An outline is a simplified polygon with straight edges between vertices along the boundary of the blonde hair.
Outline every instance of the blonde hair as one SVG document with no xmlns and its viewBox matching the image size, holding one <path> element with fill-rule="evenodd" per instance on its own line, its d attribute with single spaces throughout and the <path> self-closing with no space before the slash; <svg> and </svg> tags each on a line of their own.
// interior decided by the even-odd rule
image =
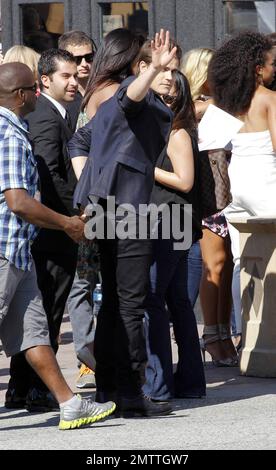
<svg viewBox="0 0 276 470">
<path fill-rule="evenodd" d="M 4 57 L 3 63 L 18 62 L 22 63 L 26 65 L 30 68 L 34 75 L 35 80 L 39 79 L 38 78 L 38 63 L 40 56 L 37 52 L 30 48 L 25 46 L 19 45 L 15 45 L 9 49 L 6 53 Z"/>
<path fill-rule="evenodd" d="M 197 48 L 189 51 L 184 55 L 181 69 L 182 73 L 186 76 L 189 82 L 193 101 L 199 98 L 202 93 L 202 89 L 207 80 L 207 75 L 209 63 L 214 53 L 213 49 L 205 48 Z"/>
</svg>

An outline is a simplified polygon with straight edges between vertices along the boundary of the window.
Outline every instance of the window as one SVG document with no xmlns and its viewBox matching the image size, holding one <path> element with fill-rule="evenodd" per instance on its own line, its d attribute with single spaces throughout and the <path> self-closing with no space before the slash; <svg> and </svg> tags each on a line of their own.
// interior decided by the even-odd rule
<svg viewBox="0 0 276 470">
<path fill-rule="evenodd" d="M 147 37 L 148 33 L 148 2 L 112 2 L 110 3 L 102 3 L 100 4 L 102 12 L 102 34 L 103 38 L 109 31 L 121 27 L 127 28 L 134 32 L 140 33 Z"/>
<path fill-rule="evenodd" d="M 23 44 L 34 49 L 35 50 L 40 53 L 43 51 L 53 47 L 57 47 L 58 38 L 64 31 L 64 7 L 63 3 L 53 2 L 55 3 L 45 3 L 25 4 L 21 6 L 22 10 L 23 38 Z"/>
<path fill-rule="evenodd" d="M 225 1 L 226 27 L 226 32 L 228 35 L 232 35 L 244 30 L 249 30 L 258 31 L 265 34 L 268 34 L 275 31 L 275 4 L 274 0 L 267 0 L 263 1 Z"/>
</svg>

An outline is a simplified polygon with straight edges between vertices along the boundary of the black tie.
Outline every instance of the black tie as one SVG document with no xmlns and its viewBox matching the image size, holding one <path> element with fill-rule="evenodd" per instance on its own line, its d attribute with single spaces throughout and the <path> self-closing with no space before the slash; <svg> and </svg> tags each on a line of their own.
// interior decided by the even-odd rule
<svg viewBox="0 0 276 470">
<path fill-rule="evenodd" d="M 67 123 L 69 129 L 72 131 L 72 124 L 69 112 L 67 110 L 66 112 L 65 119 Z"/>
</svg>

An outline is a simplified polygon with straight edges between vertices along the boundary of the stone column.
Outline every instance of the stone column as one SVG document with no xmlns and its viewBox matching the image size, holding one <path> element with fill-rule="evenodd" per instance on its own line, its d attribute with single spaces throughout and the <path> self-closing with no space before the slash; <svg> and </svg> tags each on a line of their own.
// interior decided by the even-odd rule
<svg viewBox="0 0 276 470">
<path fill-rule="evenodd" d="M 232 218 L 231 223 L 240 231 L 241 267 L 241 293 L 242 315 L 242 333 L 243 343 L 240 366 L 241 374 L 250 376 L 263 377 L 276 377 L 276 218 L 267 218 L 251 217 L 247 219 Z"/>
</svg>

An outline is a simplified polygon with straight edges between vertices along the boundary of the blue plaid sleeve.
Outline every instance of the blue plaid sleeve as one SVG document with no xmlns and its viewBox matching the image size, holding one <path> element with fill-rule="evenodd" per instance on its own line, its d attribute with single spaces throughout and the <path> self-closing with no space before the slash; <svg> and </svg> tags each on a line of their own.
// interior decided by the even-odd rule
<svg viewBox="0 0 276 470">
<path fill-rule="evenodd" d="M 26 165 L 27 161 L 27 150 L 26 143 L 21 139 L 14 136 L 7 137 L 9 138 L 0 139 L 0 188 L 1 192 L 10 189 L 23 189 L 28 190 L 27 177 L 27 169 Z"/>
</svg>

